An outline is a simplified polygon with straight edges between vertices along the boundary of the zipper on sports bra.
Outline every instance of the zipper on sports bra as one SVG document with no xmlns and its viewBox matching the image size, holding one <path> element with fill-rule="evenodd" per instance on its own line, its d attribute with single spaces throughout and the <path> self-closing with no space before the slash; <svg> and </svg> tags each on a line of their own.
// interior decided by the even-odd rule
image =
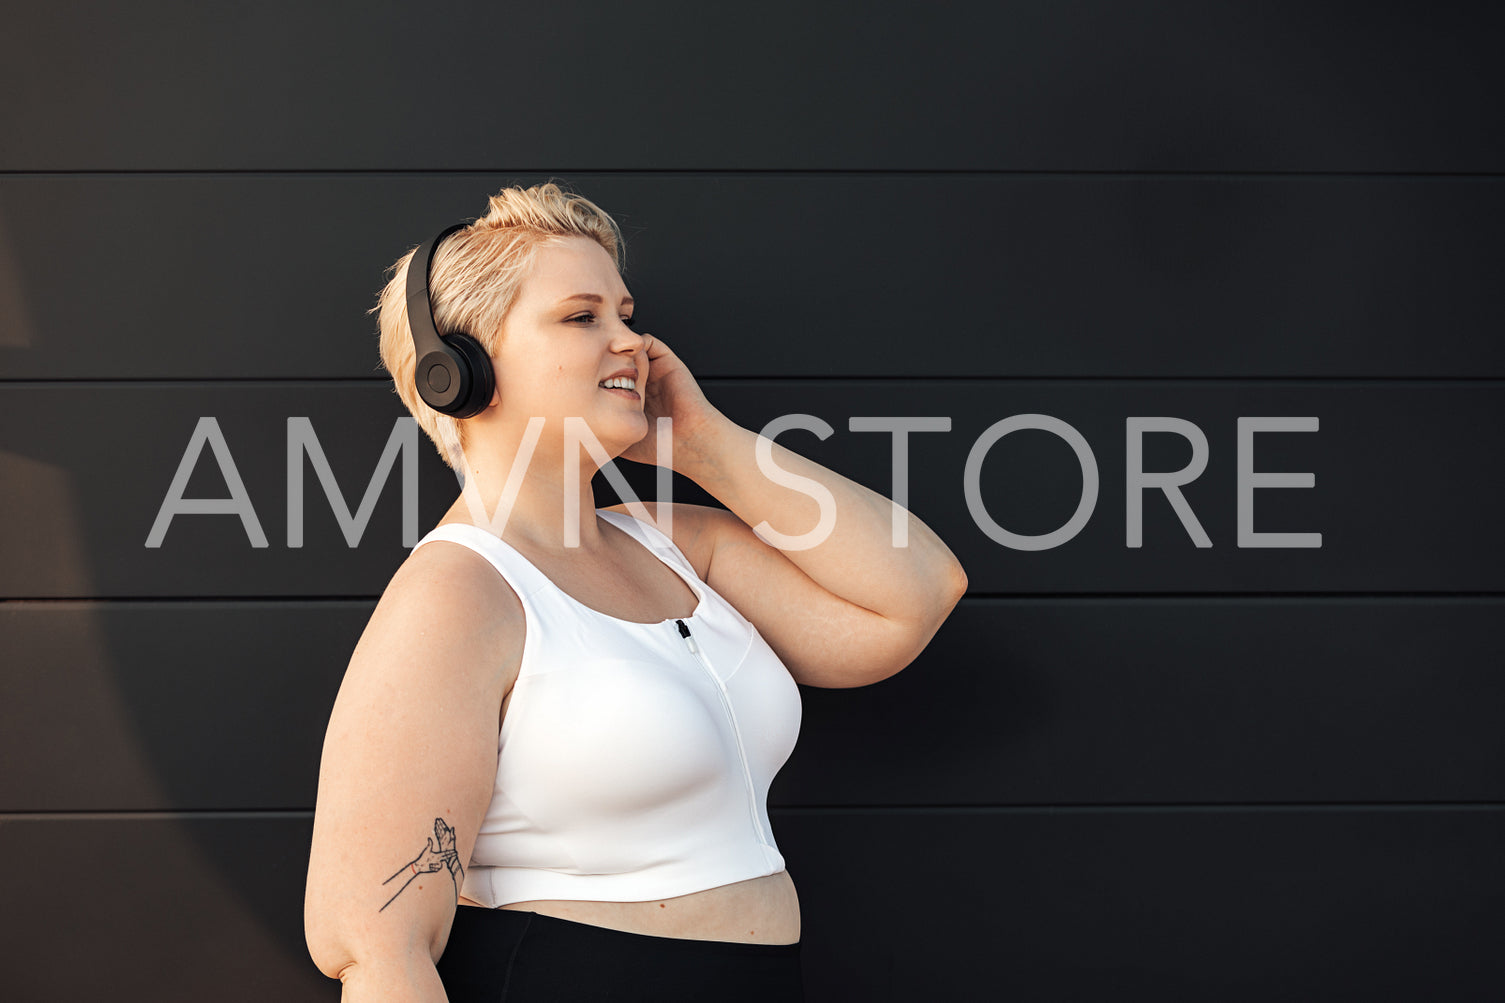
<svg viewBox="0 0 1505 1003">
<path fill-rule="evenodd" d="M 714 671 L 683 620 L 675 620 L 677 626 L 689 649 L 704 667 L 711 678 L 716 684 L 725 712 L 732 725 L 747 788 L 750 813 L 755 830 L 761 843 L 768 845 L 769 841 L 764 834 L 757 809 L 755 789 L 748 765 L 739 728 L 724 685 Z"/>
</svg>

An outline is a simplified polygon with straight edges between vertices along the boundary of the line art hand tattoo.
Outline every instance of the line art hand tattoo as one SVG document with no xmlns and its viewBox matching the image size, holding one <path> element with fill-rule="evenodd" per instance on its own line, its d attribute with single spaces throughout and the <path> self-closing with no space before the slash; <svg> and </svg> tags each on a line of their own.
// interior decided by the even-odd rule
<svg viewBox="0 0 1505 1003">
<path fill-rule="evenodd" d="M 434 821 L 434 835 L 428 838 L 426 845 L 415 858 L 383 882 L 384 886 L 405 875 L 407 879 L 378 911 L 382 911 L 420 874 L 436 872 L 442 868 L 448 868 L 455 886 L 457 899 L 459 890 L 463 881 L 463 867 L 459 864 L 454 829 L 445 823 L 442 818 L 436 817 Z"/>
</svg>

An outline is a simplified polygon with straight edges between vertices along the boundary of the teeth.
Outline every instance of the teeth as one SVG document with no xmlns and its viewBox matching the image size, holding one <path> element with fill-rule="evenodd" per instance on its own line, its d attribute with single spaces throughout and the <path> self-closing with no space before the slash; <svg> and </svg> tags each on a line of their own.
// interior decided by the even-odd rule
<svg viewBox="0 0 1505 1003">
<path fill-rule="evenodd" d="M 602 382 L 600 386 L 608 388 L 622 388 L 636 391 L 635 382 L 631 377 L 617 377 Z"/>
</svg>

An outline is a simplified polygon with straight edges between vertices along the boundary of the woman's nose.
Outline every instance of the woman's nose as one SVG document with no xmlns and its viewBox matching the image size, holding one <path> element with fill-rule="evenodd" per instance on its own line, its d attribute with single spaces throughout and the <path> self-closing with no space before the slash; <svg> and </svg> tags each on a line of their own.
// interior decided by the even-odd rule
<svg viewBox="0 0 1505 1003">
<path fill-rule="evenodd" d="M 644 335 L 623 323 L 617 326 L 614 342 L 618 351 L 629 350 L 635 352 L 641 350 L 646 343 Z"/>
</svg>

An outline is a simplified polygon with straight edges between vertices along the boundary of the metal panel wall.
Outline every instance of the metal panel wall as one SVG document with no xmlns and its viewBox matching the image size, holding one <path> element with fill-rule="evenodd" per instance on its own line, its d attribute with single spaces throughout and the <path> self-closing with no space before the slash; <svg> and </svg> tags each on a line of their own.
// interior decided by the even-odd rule
<svg viewBox="0 0 1505 1003">
<path fill-rule="evenodd" d="M 618 216 L 641 326 L 674 344 L 719 408 L 749 428 L 789 412 L 817 416 L 833 433 L 787 432 L 781 443 L 891 495 L 891 440 L 849 429 L 853 415 L 948 415 L 951 431 L 912 437 L 908 499 L 965 563 L 972 590 L 922 656 L 897 677 L 863 690 L 806 690 L 801 742 L 770 796 L 774 826 L 802 898 L 810 1000 L 1484 999 L 1502 983 L 1505 675 L 1494 643 L 1505 598 L 1505 352 L 1501 338 L 1505 134 L 1494 128 L 1502 15 L 1480 4 L 1373 4 L 1358 14 L 1294 3 L 759 4 L 270 3 L 242 9 L 75 0 L 9 12 L 0 71 L 0 568 L 0 895 L 0 993 L 10 1000 L 338 999 L 303 945 L 302 898 L 320 743 L 347 657 L 412 532 L 436 521 L 456 487 L 425 440 L 416 451 L 417 510 L 407 512 L 395 471 L 354 547 L 305 462 L 303 545 L 289 545 L 288 419 L 307 417 L 352 511 L 402 410 L 377 365 L 371 306 L 389 262 L 505 185 L 562 179 Z M 234 516 L 180 515 L 146 546 L 173 477 L 205 416 L 223 435 L 267 546 Z M 1135 418 L 1179 418 L 1207 439 L 1207 469 L 1182 489 L 1190 520 L 1158 490 L 1144 492 L 1141 545 L 1131 546 L 1129 436 Z M 1081 434 L 1090 462 L 1050 431 L 1024 429 L 989 447 L 968 506 L 967 460 L 1001 419 L 1045 414 Z M 1041 552 L 1010 548 L 986 527 L 1045 534 L 1068 520 L 1086 490 L 1093 513 L 1073 539 Z M 1321 547 L 1252 547 L 1239 531 L 1240 492 L 1252 494 L 1255 532 L 1321 533 Z M 1193 456 L 1182 433 L 1145 433 L 1143 470 L 1176 471 Z M 204 450 L 186 494 L 224 498 L 227 472 Z M 1241 455 L 1241 417 L 1315 419 L 1310 432 L 1260 431 Z M 1248 471 L 1312 473 L 1310 488 L 1251 488 Z M 635 489 L 651 494 L 651 471 L 623 464 Z M 677 477 L 676 498 L 710 500 Z"/>
</svg>

